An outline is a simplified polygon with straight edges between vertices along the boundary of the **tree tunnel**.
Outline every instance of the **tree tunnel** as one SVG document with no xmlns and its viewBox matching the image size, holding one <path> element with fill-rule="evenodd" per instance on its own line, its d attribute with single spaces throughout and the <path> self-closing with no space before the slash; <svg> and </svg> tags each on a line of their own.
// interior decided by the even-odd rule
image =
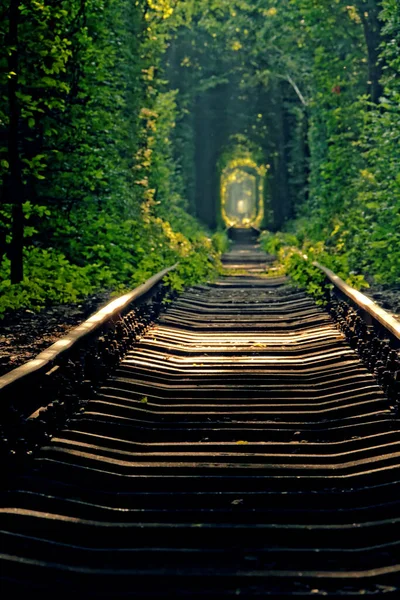
<svg viewBox="0 0 400 600">
<path fill-rule="evenodd" d="M 225 186 L 225 196 L 223 199 L 223 216 L 226 223 L 231 226 L 240 227 L 246 227 L 251 225 L 256 220 L 258 209 L 256 177 L 240 169 L 236 169 L 229 174 Z"/>
<path fill-rule="evenodd" d="M 248 157 L 242 158 L 231 160 L 221 172 L 220 195 L 221 216 L 224 223 L 227 227 L 259 227 L 263 224 L 265 211 L 264 187 L 266 171 L 266 167 L 259 167 L 255 161 Z"/>
<path fill-rule="evenodd" d="M 175 133 L 179 145 L 176 157 L 184 180 L 185 192 L 191 212 L 211 229 L 233 223 L 251 223 L 277 231 L 293 216 L 293 205 L 301 205 L 301 199 L 306 194 L 308 182 L 306 123 L 305 111 L 296 93 L 286 80 L 272 77 L 265 81 L 258 79 L 259 73 L 251 82 L 247 79 L 240 52 L 226 53 L 226 48 L 220 46 L 220 38 L 210 36 L 209 32 L 200 27 L 193 38 L 193 31 L 182 30 L 169 46 L 166 68 L 171 89 L 177 91 L 178 106 L 183 108 Z M 245 155 L 254 162 L 249 170 L 238 164 L 236 173 L 224 158 L 227 150 L 231 159 L 243 158 L 243 153 L 231 152 L 239 140 Z M 263 175 L 257 174 L 258 165 L 268 165 L 268 172 Z"/>
<path fill-rule="evenodd" d="M 285 220 L 292 216 L 293 197 L 298 193 L 291 181 L 296 185 L 290 166 L 290 132 L 294 131 L 287 108 L 279 99 L 260 94 L 254 106 L 241 106 L 245 103 L 235 98 L 234 85 L 229 83 L 214 88 L 198 95 L 191 118 L 194 122 L 194 168 L 191 179 L 193 193 L 191 203 L 193 213 L 211 228 L 239 223 L 276 230 L 281 228 Z M 224 159 L 227 152 L 232 160 L 240 161 L 236 166 Z M 238 138 L 241 150 L 235 153 Z M 246 189 L 246 195 L 241 198 L 237 197 Z M 264 172 L 259 172 L 259 165 L 264 165 Z M 261 113 L 261 106 L 268 109 Z M 247 159 L 240 165 L 243 156 Z"/>
</svg>

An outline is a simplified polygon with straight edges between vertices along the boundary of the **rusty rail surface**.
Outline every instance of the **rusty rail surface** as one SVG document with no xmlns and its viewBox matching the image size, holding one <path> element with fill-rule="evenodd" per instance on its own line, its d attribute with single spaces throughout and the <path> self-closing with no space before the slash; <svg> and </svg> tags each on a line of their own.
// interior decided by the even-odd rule
<svg viewBox="0 0 400 600">
<path fill-rule="evenodd" d="M 233 272 L 210 284 L 193 286 L 162 310 L 157 320 L 137 339 L 131 341 L 119 365 L 103 377 L 96 392 L 87 389 L 86 404 L 58 433 L 42 442 L 30 465 L 12 475 L 0 498 L 2 589 L 8 599 L 20 592 L 43 598 L 59 593 L 80 598 L 231 598 L 400 597 L 400 426 L 396 406 L 395 374 L 399 369 L 399 356 L 384 339 L 379 339 L 340 299 L 328 307 L 336 320 L 283 277 L 263 277 L 269 259 L 255 245 L 237 244 L 224 262 Z M 241 259 L 252 266 L 247 275 L 233 275 Z"/>
</svg>

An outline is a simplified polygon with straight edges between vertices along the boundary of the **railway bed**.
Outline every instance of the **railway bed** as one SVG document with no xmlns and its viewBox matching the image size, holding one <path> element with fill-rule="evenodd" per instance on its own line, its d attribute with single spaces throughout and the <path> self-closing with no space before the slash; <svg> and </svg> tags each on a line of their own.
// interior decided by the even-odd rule
<svg viewBox="0 0 400 600">
<path fill-rule="evenodd" d="M 191 287 L 166 307 L 155 321 L 126 348 L 125 356 L 96 389 L 88 392 L 84 409 L 69 415 L 66 427 L 56 428 L 24 467 L 9 475 L 1 493 L 0 515 L 2 596 L 8 599 L 23 591 L 28 597 L 137 598 L 256 598 L 400 596 L 400 424 L 393 403 L 327 311 L 293 287 L 288 277 L 261 277 L 271 260 L 247 240 L 247 244 L 236 245 L 224 261 L 228 269 L 246 265 L 247 275 L 221 277 L 216 283 Z"/>
</svg>

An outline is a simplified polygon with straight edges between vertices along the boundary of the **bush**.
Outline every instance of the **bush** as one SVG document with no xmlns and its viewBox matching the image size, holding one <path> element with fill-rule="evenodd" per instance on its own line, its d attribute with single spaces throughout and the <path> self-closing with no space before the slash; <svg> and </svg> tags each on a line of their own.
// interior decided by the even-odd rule
<svg viewBox="0 0 400 600">
<path fill-rule="evenodd" d="M 260 240 L 263 248 L 266 252 L 276 255 L 283 266 L 285 271 L 297 285 L 314 297 L 319 304 L 324 304 L 326 300 L 326 294 L 325 275 L 320 269 L 314 266 L 312 262 L 318 262 L 333 271 L 350 285 L 356 289 L 368 288 L 369 286 L 363 275 L 351 272 L 347 253 L 334 254 L 328 250 L 323 241 L 312 244 L 305 236 L 298 237 L 292 233 L 284 233 L 280 232 L 276 234 L 266 231 L 261 235 Z"/>
</svg>

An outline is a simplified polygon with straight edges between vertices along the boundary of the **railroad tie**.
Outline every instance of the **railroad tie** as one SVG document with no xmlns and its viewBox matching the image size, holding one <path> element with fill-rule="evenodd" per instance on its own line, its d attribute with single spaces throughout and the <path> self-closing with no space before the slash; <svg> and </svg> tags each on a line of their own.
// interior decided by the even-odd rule
<svg viewBox="0 0 400 600">
<path fill-rule="evenodd" d="M 388 402 L 373 376 L 367 371 L 327 313 L 302 292 L 295 289 L 286 277 L 262 277 L 263 261 L 256 247 L 236 247 L 226 260 L 227 268 L 245 264 L 250 274 L 221 277 L 217 282 L 190 288 L 174 301 L 127 355 L 114 373 L 88 403 L 86 410 L 38 452 L 31 469 L 16 478 L 12 487 L 1 496 L 2 597 L 9 599 L 21 591 L 42 597 L 52 594 L 90 598 L 182 598 L 386 596 L 400 597 L 399 529 L 400 519 L 400 432 Z"/>
</svg>

